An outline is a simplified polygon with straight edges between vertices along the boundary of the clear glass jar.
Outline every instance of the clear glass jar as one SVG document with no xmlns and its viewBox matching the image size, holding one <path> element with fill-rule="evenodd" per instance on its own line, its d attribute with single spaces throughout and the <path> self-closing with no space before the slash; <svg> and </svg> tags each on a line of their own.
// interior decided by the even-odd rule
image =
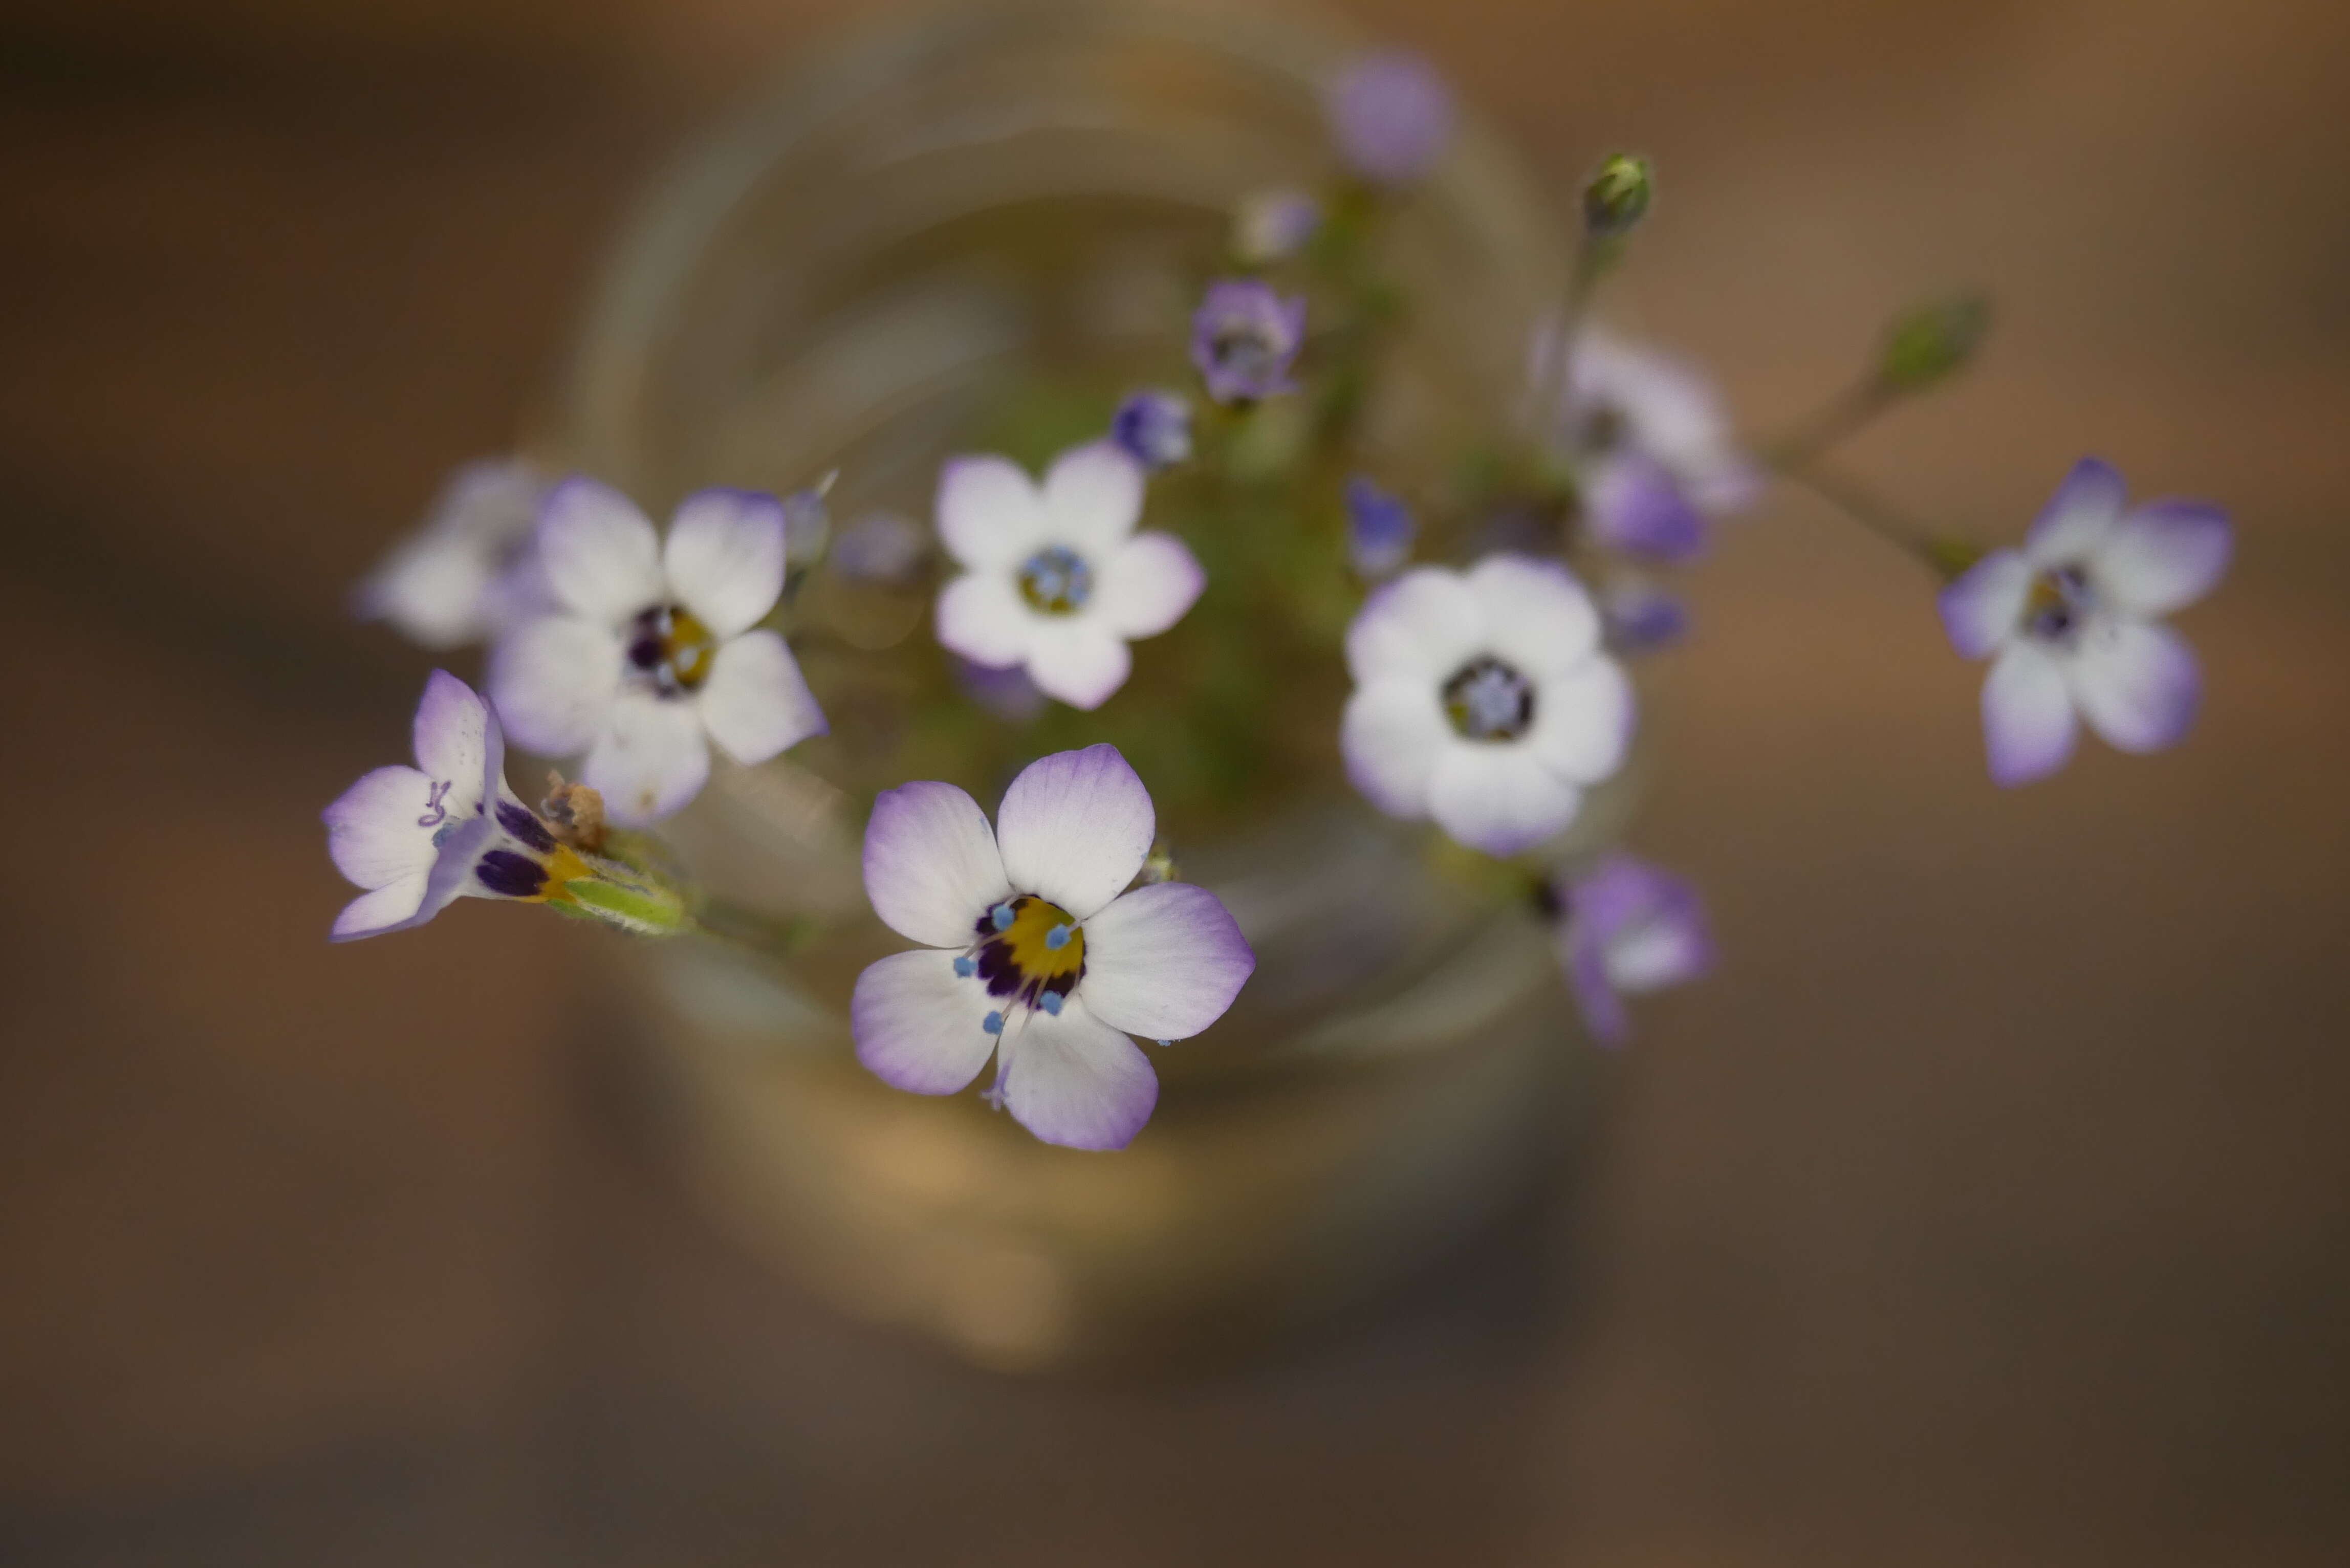
<svg viewBox="0 0 2350 1568">
<path fill-rule="evenodd" d="M 1090 733 L 1087 716 L 1056 712 L 1055 736 L 1001 726 L 961 751 L 891 721 L 904 672 L 939 659 L 921 595 L 818 588 L 793 603 L 792 638 L 836 733 L 762 768 L 725 771 L 674 827 L 696 872 L 741 904 L 821 922 L 827 933 L 782 965 L 680 943 L 645 961 L 658 1036 L 700 1183 L 744 1238 L 853 1312 L 911 1325 L 989 1365 L 1032 1368 L 1243 1345 L 1355 1302 L 1442 1252 L 1549 1165 L 1574 1121 L 1584 1044 L 1540 923 L 1430 852 L 1426 831 L 1378 817 L 1345 784 L 1335 743 L 1345 673 L 1328 659 L 1266 677 L 1300 703 L 1263 777 L 1213 810 L 1160 807 L 1184 876 L 1218 892 L 1257 949 L 1260 968 L 1232 1013 L 1201 1038 L 1151 1053 L 1163 1085 L 1154 1120 L 1128 1151 L 1104 1156 L 1044 1147 L 977 1097 L 919 1098 L 881 1085 L 854 1060 L 844 1002 L 862 964 L 907 945 L 872 919 L 860 890 L 858 841 L 873 788 L 915 777 L 952 777 L 991 806 L 1014 762 Z M 1320 88 L 1350 42 L 1251 11 L 1063 2 L 992 5 L 935 16 L 816 62 L 679 168 L 622 244 L 577 352 L 559 438 L 562 460 L 618 483 L 655 511 L 711 483 L 787 492 L 836 467 L 835 526 L 882 507 L 925 524 L 941 460 L 997 444 L 1006 407 L 1064 400 L 1096 411 L 1136 384 L 1181 384 L 1186 317 L 1240 197 L 1275 184 L 1315 185 L 1331 168 Z M 1386 472 L 1436 472 L 1468 438 L 1515 417 L 1528 328 L 1565 278 L 1568 242 L 1516 166 L 1472 119 L 1440 171 L 1392 217 L 1385 264 L 1413 302 L 1363 428 Z M 1148 725 L 1155 698 L 1145 671 L 1188 659 L 1182 628 L 1136 647 L 1137 681 L 1103 711 Z M 1629 790 L 1621 782 L 1595 796 L 1573 833 L 1587 846 L 1615 835 Z"/>
</svg>

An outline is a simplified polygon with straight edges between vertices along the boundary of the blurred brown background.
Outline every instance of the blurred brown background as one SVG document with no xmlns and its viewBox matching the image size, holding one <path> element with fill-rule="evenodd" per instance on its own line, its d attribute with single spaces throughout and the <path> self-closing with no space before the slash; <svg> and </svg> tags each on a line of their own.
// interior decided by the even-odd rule
<svg viewBox="0 0 2350 1568">
<path fill-rule="evenodd" d="M 21 1564 L 1513 1563 L 2313 1563 L 2350 1558 L 2350 10 L 2330 0 L 1821 0 L 1357 1 L 1356 20 L 1433 54 L 1561 185 L 1619 142 L 1652 151 L 1667 184 L 1620 306 L 1639 327 L 1715 362 L 1747 410 L 1784 410 L 1831 387 L 1895 306 L 1957 282 L 1996 290 L 2002 329 L 1980 376 L 1866 438 L 1856 464 L 1914 506 L 1991 538 L 2017 531 L 2074 455 L 2101 452 L 2146 489 L 2223 497 L 2242 524 L 2235 577 L 2184 623 L 2208 660 L 2207 721 L 2182 753 L 2147 762 L 2093 750 L 2056 782 L 2002 794 L 1982 778 L 1971 670 L 1947 653 L 1912 567 L 1797 495 L 1736 536 L 1700 578 L 1701 642 L 1667 674 L 1666 778 L 1642 841 L 1711 888 L 1730 957 L 1716 982 L 1648 1009 L 1572 1180 L 1408 1293 L 1264 1362 L 1178 1384 L 1022 1384 L 831 1318 L 722 1241 L 647 1137 L 604 985 L 567 930 L 472 907 L 403 940 L 329 950 L 322 930 L 342 898 L 315 814 L 355 774 L 396 753 L 424 659 L 343 618 L 344 591 L 456 461 L 499 450 L 550 381 L 604 237 L 681 139 L 858 6 L 724 0 L 17 4 L 0 23 L 0 596 L 6 895 L 0 923 L 0 1560 Z"/>
</svg>

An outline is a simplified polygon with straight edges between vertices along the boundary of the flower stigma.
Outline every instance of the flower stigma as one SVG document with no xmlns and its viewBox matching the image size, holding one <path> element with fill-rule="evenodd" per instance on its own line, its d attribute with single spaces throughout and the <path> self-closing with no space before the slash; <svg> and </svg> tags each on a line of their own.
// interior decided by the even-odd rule
<svg viewBox="0 0 2350 1568">
<path fill-rule="evenodd" d="M 1491 742 L 1516 740 L 1533 725 L 1535 695 L 1532 683 L 1512 667 L 1490 656 L 1481 656 L 1458 670 L 1440 689 L 1444 709 L 1456 732 L 1467 739 Z"/>
<path fill-rule="evenodd" d="M 1050 545 L 1035 553 L 1020 567 L 1019 585 L 1024 599 L 1034 609 L 1051 615 L 1070 615 L 1084 608 L 1093 593 L 1093 571 L 1083 558 L 1064 545 Z"/>
<path fill-rule="evenodd" d="M 681 607 L 660 606 L 640 613 L 629 631 L 626 650 L 629 667 L 650 683 L 660 696 L 672 696 L 697 690 L 709 675 L 719 641 L 701 620 Z"/>
</svg>

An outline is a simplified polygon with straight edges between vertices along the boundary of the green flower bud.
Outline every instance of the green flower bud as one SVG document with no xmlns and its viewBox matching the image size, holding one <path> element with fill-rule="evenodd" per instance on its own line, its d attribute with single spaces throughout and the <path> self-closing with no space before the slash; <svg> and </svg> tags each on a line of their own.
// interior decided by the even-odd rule
<svg viewBox="0 0 2350 1568">
<path fill-rule="evenodd" d="M 1903 391 L 1921 390 L 1952 376 L 1966 368 L 1980 348 L 1990 329 L 1990 306 L 1985 297 L 1971 295 L 1918 306 L 1897 317 L 1886 334 L 1877 375 L 1887 387 Z"/>
<path fill-rule="evenodd" d="M 1615 239 L 1628 234 L 1646 213 L 1653 192 L 1653 178 L 1650 164 L 1639 156 L 1618 153 L 1606 160 L 1586 186 L 1583 198 L 1584 213 L 1588 233 L 1596 239 Z"/>
</svg>

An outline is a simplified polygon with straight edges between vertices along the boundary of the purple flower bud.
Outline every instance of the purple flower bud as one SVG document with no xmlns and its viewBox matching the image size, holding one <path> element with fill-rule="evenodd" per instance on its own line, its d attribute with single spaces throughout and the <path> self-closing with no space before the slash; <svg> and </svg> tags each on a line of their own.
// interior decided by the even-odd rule
<svg viewBox="0 0 2350 1568">
<path fill-rule="evenodd" d="M 1388 185 L 1410 182 L 1429 173 L 1445 152 L 1453 132 L 1455 114 L 1451 93 L 1440 76 L 1421 57 L 1405 52 L 1383 52 L 1359 57 L 1333 82 L 1327 95 L 1327 110 L 1342 155 L 1359 175 Z"/>
<path fill-rule="evenodd" d="M 1359 474 L 1349 481 L 1345 493 L 1349 526 L 1349 553 L 1355 570 L 1367 580 L 1377 581 L 1395 574 L 1409 558 L 1417 526 L 1409 509 L 1400 499 L 1379 489 L 1372 481 Z"/>
<path fill-rule="evenodd" d="M 1714 947 L 1702 903 L 1693 885 L 1626 854 L 1610 855 L 1585 874 L 1555 883 L 1553 899 L 1560 910 L 1556 949 L 1587 1025 L 1601 1044 L 1619 1047 L 1629 1038 L 1630 1029 L 1624 996 L 1648 992 L 1700 978 L 1713 967 Z"/>
<path fill-rule="evenodd" d="M 1584 497 L 1586 515 L 1593 536 L 1601 544 L 1636 556 L 1668 562 L 1685 562 L 1701 554 L 1707 542 L 1707 522 L 1669 468 L 1643 454 L 1625 450 L 1600 461 L 1586 476 Z"/>
<path fill-rule="evenodd" d="M 1209 395 L 1218 402 L 1252 401 L 1296 389 L 1288 374 L 1303 342 L 1306 302 L 1302 296 L 1284 300 L 1269 286 L 1256 279 L 1227 279 L 1211 285 L 1193 319 L 1192 360 L 1205 379 Z"/>
<path fill-rule="evenodd" d="M 1601 594 L 1602 617 L 1610 646 L 1624 653 L 1652 652 L 1680 641 L 1688 633 L 1690 618 L 1680 597 L 1642 578 L 1625 576 L 1610 584 Z"/>
<path fill-rule="evenodd" d="M 1118 408 L 1112 421 L 1111 434 L 1113 441 L 1150 469 L 1162 468 L 1189 460 L 1192 451 L 1191 415 L 1189 400 L 1171 391 L 1150 389 L 1131 393 Z"/>
<path fill-rule="evenodd" d="M 1284 260 L 1296 254 L 1308 243 L 1321 224 L 1323 211 L 1312 196 L 1295 190 L 1272 190 L 1254 193 L 1243 199 L 1236 209 L 1231 244 L 1235 258 L 1252 265 Z"/>
<path fill-rule="evenodd" d="M 830 558 L 834 570 L 849 580 L 882 584 L 904 584 L 916 575 L 929 548 L 929 535 L 920 525 L 896 513 L 876 512 L 868 514 L 843 530 L 833 546 Z"/>
</svg>

